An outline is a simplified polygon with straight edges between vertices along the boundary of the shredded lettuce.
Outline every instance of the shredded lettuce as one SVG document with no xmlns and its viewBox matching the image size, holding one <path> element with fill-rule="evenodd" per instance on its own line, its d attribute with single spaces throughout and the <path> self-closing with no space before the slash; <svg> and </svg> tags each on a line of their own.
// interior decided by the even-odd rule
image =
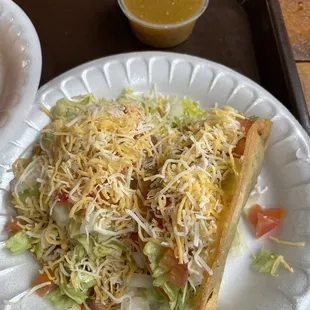
<svg viewBox="0 0 310 310">
<path fill-rule="evenodd" d="M 73 249 L 68 252 L 68 256 L 73 263 L 74 264 L 75 264 L 80 261 L 86 256 L 86 252 L 84 248 L 81 244 L 77 244 Z"/>
<path fill-rule="evenodd" d="M 175 121 L 177 121 L 183 116 L 184 112 L 184 108 L 182 104 L 177 100 L 175 98 L 171 99 L 172 103 L 171 101 L 169 115 L 172 119 L 173 117 Z"/>
<path fill-rule="evenodd" d="M 119 244 L 113 244 L 116 246 L 112 247 L 107 246 L 109 245 L 101 244 L 96 244 L 93 249 L 93 252 L 96 258 L 101 258 L 105 256 L 109 255 L 115 258 L 120 258 L 122 254 L 122 248 L 117 245 Z"/>
<path fill-rule="evenodd" d="M 35 247 L 35 254 L 39 260 L 40 259 L 41 259 L 43 254 L 44 254 L 45 247 L 43 247 L 41 242 L 38 242 Z"/>
<path fill-rule="evenodd" d="M 92 276 L 87 274 L 83 274 L 83 272 L 80 277 L 80 281 L 81 287 L 84 289 L 82 290 L 87 290 L 92 287 L 96 285 L 96 279 Z"/>
<path fill-rule="evenodd" d="M 73 287 L 71 283 L 67 283 L 67 281 L 65 277 L 63 277 L 61 281 L 60 279 L 59 285 L 60 291 L 76 302 L 77 304 L 81 304 L 86 300 L 88 296 L 87 294 L 87 290 L 83 291 L 81 290 L 77 290 L 74 288 Z"/>
<path fill-rule="evenodd" d="M 165 275 L 163 275 L 158 277 L 153 281 L 153 285 L 156 287 L 161 287 L 165 292 L 169 298 L 169 301 L 170 309 L 175 309 L 176 305 L 177 305 L 178 299 L 180 295 L 180 288 L 177 287 L 168 281 Z"/>
<path fill-rule="evenodd" d="M 29 197 L 34 197 L 38 199 L 40 195 L 39 186 L 39 185 L 37 182 L 35 185 L 31 187 L 26 189 L 19 193 L 19 195 L 18 195 L 21 202 L 26 203 L 26 199 Z"/>
<path fill-rule="evenodd" d="M 254 257 L 254 261 L 252 265 L 253 268 L 260 272 L 269 273 L 273 276 L 275 276 L 278 268 L 281 265 L 290 272 L 294 272 L 293 268 L 287 263 L 282 255 L 275 254 L 264 248 L 261 248 Z"/>
<path fill-rule="evenodd" d="M 253 115 L 249 117 L 248 116 L 248 120 L 252 121 L 256 121 L 258 118 L 258 116 Z"/>
<path fill-rule="evenodd" d="M 151 303 L 152 302 L 162 303 L 167 302 L 167 301 L 163 295 L 159 291 L 157 287 L 152 286 L 151 288 L 139 288 L 139 290 L 141 297 Z"/>
<path fill-rule="evenodd" d="M 175 128 L 179 127 L 182 123 L 188 123 L 186 122 L 190 120 L 190 117 L 197 116 L 201 111 L 198 106 L 198 103 L 193 101 L 193 100 L 188 97 L 185 97 L 180 101 L 176 99 L 172 99 L 175 97 L 172 97 L 170 105 L 169 117 L 172 119 L 172 127 Z"/>
<path fill-rule="evenodd" d="M 231 248 L 229 252 L 229 254 L 235 257 L 241 256 L 247 246 L 245 241 L 241 230 L 239 226 L 238 227 L 235 236 L 233 240 Z"/>
<path fill-rule="evenodd" d="M 263 273 L 271 273 L 272 268 L 276 259 L 279 256 L 271 252 L 268 249 L 262 248 L 256 253 L 255 257 L 252 267 L 256 270 Z"/>
<path fill-rule="evenodd" d="M 153 242 L 147 242 L 144 247 L 143 250 L 144 255 L 146 255 L 151 263 L 154 263 L 160 260 L 160 259 L 163 255 L 165 251 L 165 248 Z"/>
<path fill-rule="evenodd" d="M 78 305 L 76 303 L 73 299 L 70 298 L 66 295 L 61 292 L 59 288 L 57 288 L 52 291 L 46 296 L 46 299 L 52 303 L 54 307 L 58 310 L 63 310 L 70 309 Z"/>
<path fill-rule="evenodd" d="M 152 287 L 151 289 L 151 293 L 153 298 L 156 302 L 165 302 L 166 300 L 164 296 L 162 295 L 156 287 Z"/>
<path fill-rule="evenodd" d="M 87 105 L 93 100 L 94 100 L 94 96 L 92 94 L 88 94 L 88 95 L 73 97 L 74 100 L 70 100 L 66 98 L 63 98 L 57 101 L 55 106 L 53 107 L 52 108 L 50 112 L 53 120 L 59 119 L 68 120 L 73 118 L 79 115 L 80 113 L 81 115 L 80 110 Z"/>
<path fill-rule="evenodd" d="M 201 111 L 198 106 L 198 103 L 193 101 L 192 99 L 188 97 L 184 97 L 181 102 L 183 107 L 184 113 L 185 115 L 189 116 L 193 116 L 197 115 Z"/>
<path fill-rule="evenodd" d="M 94 242 L 90 237 L 88 241 L 87 240 L 87 236 L 84 234 L 82 234 L 77 240 L 83 247 L 87 253 L 87 254 L 91 260 L 95 260 L 94 249 Z"/>
<path fill-rule="evenodd" d="M 31 248 L 31 240 L 29 236 L 26 233 L 22 232 L 18 232 L 9 238 L 6 242 L 6 246 L 12 254 L 18 254 L 30 248 Z"/>
<path fill-rule="evenodd" d="M 167 278 L 167 273 L 164 269 L 159 266 L 159 262 L 164 254 L 165 252 L 165 248 L 150 241 L 144 245 L 143 253 L 148 257 L 148 259 L 150 262 L 150 266 L 151 272 L 153 279 L 153 284 L 155 287 L 162 288 L 169 298 L 170 309 L 175 309 L 178 302 L 178 299 L 182 292 L 182 290 L 171 283 L 169 281 Z"/>
<path fill-rule="evenodd" d="M 172 127 L 175 128 L 179 127 L 181 124 L 181 120 L 179 118 L 175 117 L 173 122 L 172 123 Z"/>
<path fill-rule="evenodd" d="M 44 133 L 43 133 L 41 137 L 41 141 L 42 145 L 45 149 L 49 149 L 51 147 L 52 143 L 54 140 L 54 135 L 52 133 L 48 132 Z"/>
</svg>

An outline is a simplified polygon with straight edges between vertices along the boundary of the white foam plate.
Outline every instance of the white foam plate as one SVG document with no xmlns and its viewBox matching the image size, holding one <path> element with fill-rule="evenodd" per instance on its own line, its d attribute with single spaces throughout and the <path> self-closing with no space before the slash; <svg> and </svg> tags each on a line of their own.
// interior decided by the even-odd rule
<svg viewBox="0 0 310 310">
<path fill-rule="evenodd" d="M 33 103 L 37 90 L 41 73 L 42 61 L 40 43 L 36 32 L 31 22 L 25 13 L 11 0 L 0 0 L 0 152 L 10 140 L 15 130 L 19 128 L 29 111 Z"/>
<path fill-rule="evenodd" d="M 118 55 L 97 60 L 73 69 L 53 80 L 40 89 L 26 120 L 0 155 L 0 175 L 1 185 L 0 196 L 1 228 L 7 220 L 11 211 L 8 207 L 7 196 L 8 183 L 12 176 L 7 170 L 12 162 L 29 145 L 35 141 L 39 134 L 39 130 L 50 121 L 40 109 L 41 103 L 50 109 L 55 103 L 57 99 L 92 92 L 98 97 L 115 97 L 126 87 L 131 86 L 137 91 L 143 91 L 151 88 L 156 84 L 159 91 L 166 94 L 187 95 L 200 102 L 202 107 L 228 104 L 248 115 L 254 115 L 269 118 L 273 121 L 273 126 L 269 148 L 266 154 L 260 181 L 261 186 L 268 186 L 269 190 L 260 197 L 260 202 L 265 205 L 283 205 L 287 210 L 287 216 L 278 229 L 273 234 L 282 239 L 306 242 L 305 247 L 301 248 L 279 245 L 269 242 L 266 237 L 256 240 L 250 227 L 245 221 L 240 223 L 248 246 L 240 257 L 229 257 L 220 294 L 218 309 L 222 310 L 283 309 L 310 309 L 310 285 L 309 281 L 310 257 L 310 141 L 304 130 L 284 106 L 258 85 L 241 75 L 225 67 L 203 59 L 178 54 L 153 52 Z M 0 267 L 0 303 L 19 294 L 28 288 L 31 279 L 39 268 L 29 254 L 11 256 L 5 248 L 6 232 L 1 232 Z M 280 271 L 277 278 L 251 270 L 251 254 L 263 245 L 284 256 L 295 272 Z M 49 305 L 37 296 L 32 296 L 25 301 L 24 309 L 52 309 Z M 16 310 L 22 306 L 11 306 Z"/>
</svg>

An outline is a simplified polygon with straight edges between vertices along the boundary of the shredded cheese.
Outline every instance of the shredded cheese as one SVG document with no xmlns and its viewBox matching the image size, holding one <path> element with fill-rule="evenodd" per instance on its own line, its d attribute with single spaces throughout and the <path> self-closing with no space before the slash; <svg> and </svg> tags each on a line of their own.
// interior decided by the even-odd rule
<svg viewBox="0 0 310 310">
<path fill-rule="evenodd" d="M 12 166 L 16 178 L 12 186 L 14 204 L 23 223 L 19 225 L 32 240 L 32 252 L 43 265 L 43 270 L 54 284 L 66 282 L 77 290 L 83 290 L 83 280 L 89 276 L 97 283 L 93 287 L 94 295 L 107 309 L 133 297 L 124 290 L 127 283 L 135 272 L 145 274 L 149 271 L 133 264 L 132 253 L 137 252 L 137 245 L 131 238 L 135 232 L 144 243 L 150 241 L 172 249 L 179 263 L 188 265 L 189 278 L 182 295 L 183 305 L 189 293 L 195 292 L 202 280 L 202 273 L 214 274 L 208 263 L 208 256 L 218 238 L 218 229 L 223 210 L 229 207 L 222 184 L 230 173 L 238 175 L 237 163 L 233 155 L 233 150 L 240 139 L 245 136 L 238 119 L 245 118 L 230 107 L 213 108 L 203 112 L 197 109 L 197 114 L 181 116 L 180 124 L 171 117 L 174 107 L 181 104 L 178 99 L 159 95 L 156 90 L 154 95 L 134 95 L 130 92 L 125 92 L 115 100 L 96 99 L 92 96 L 74 98 L 74 104 L 65 108 L 63 117 L 55 118 L 52 111 L 45 111 L 53 120 L 41 132 L 40 140 L 28 161 L 19 160 Z M 84 99 L 89 103 L 83 106 Z"/>
<path fill-rule="evenodd" d="M 285 258 L 281 255 L 279 255 L 276 259 L 272 267 L 271 271 L 271 275 L 275 276 L 276 274 L 276 272 L 280 264 L 284 264 L 283 265 L 288 271 L 293 272 L 293 268 L 292 268 L 288 265 L 284 259 Z"/>
<path fill-rule="evenodd" d="M 305 246 L 305 242 L 293 242 L 289 241 L 281 240 L 275 237 L 271 236 L 269 236 L 269 239 L 279 244 L 294 246 L 303 247 Z"/>
</svg>

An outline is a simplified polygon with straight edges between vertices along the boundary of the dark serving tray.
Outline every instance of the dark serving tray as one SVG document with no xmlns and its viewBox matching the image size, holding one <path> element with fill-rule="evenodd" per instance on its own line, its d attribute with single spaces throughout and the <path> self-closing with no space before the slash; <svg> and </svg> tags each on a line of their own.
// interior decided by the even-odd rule
<svg viewBox="0 0 310 310">
<path fill-rule="evenodd" d="M 310 134 L 310 120 L 309 116 L 283 20 L 278 0 L 210 0 L 210 5 L 198 21 L 191 37 L 185 43 L 167 50 L 202 57 L 225 65 L 245 75 L 260 84 L 284 104 L 302 124 L 306 131 Z M 138 41 L 132 33 L 126 18 L 119 8 L 116 0 L 43 0 L 14 0 L 29 16 L 37 30 L 41 42 L 43 57 L 43 66 L 41 84 L 78 65 L 97 58 L 120 53 L 153 49 Z"/>
</svg>

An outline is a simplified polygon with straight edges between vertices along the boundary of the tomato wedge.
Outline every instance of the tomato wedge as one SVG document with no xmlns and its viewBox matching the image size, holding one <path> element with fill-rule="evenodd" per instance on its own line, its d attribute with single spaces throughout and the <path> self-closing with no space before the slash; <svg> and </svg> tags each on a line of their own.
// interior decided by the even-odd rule
<svg viewBox="0 0 310 310">
<path fill-rule="evenodd" d="M 237 120 L 238 120 L 242 129 L 247 133 L 252 125 L 253 125 L 254 122 L 252 121 L 251 120 L 238 118 Z"/>
<path fill-rule="evenodd" d="M 169 248 L 169 249 L 166 250 L 162 258 L 159 263 L 159 266 L 165 269 L 166 270 L 171 270 L 174 266 L 178 264 L 178 260 L 174 255 L 174 254 L 173 250 Z"/>
<path fill-rule="evenodd" d="M 46 273 L 41 274 L 39 273 L 38 275 L 34 277 L 31 283 L 33 287 L 50 281 Z M 37 294 L 42 297 L 43 296 L 48 292 L 52 284 L 48 285 L 47 285 L 41 288 L 36 291 Z"/>
<path fill-rule="evenodd" d="M 61 203 L 69 201 L 68 200 L 68 195 L 65 193 L 59 192 L 56 196 L 57 201 Z"/>
<path fill-rule="evenodd" d="M 233 150 L 233 154 L 236 156 L 242 156 L 244 152 L 245 149 L 246 139 L 244 136 L 243 138 L 239 140 L 236 146 Z"/>
<path fill-rule="evenodd" d="M 139 244 L 139 237 L 138 233 L 134 232 L 132 234 L 131 232 L 130 238 L 134 243 Z"/>
<path fill-rule="evenodd" d="M 260 238 L 260 237 L 276 227 L 280 221 L 284 218 L 286 212 L 285 208 L 274 208 L 266 209 L 261 206 L 258 204 L 256 204 L 249 209 L 247 217 L 248 221 L 254 225 L 256 229 L 256 238 Z"/>
<path fill-rule="evenodd" d="M 261 214 L 263 213 L 258 213 L 257 215 L 258 219 L 256 227 L 256 238 L 259 238 L 264 235 L 278 226 L 279 221 L 268 217 L 268 216 Z"/>
<path fill-rule="evenodd" d="M 239 140 L 236 146 L 233 151 L 233 154 L 237 157 L 239 157 L 243 155 L 245 147 L 246 141 L 246 137 L 243 137 L 243 138 Z M 245 119 L 237 118 L 237 119 L 239 122 L 242 129 L 246 133 L 247 133 L 254 122 L 247 119 Z"/>
<path fill-rule="evenodd" d="M 17 232 L 22 231 L 22 229 L 18 224 L 20 221 L 17 219 L 15 219 L 11 222 L 7 223 L 4 225 L 4 229 L 10 232 Z"/>
<path fill-rule="evenodd" d="M 171 269 L 168 275 L 168 277 L 169 281 L 177 286 L 177 287 L 184 288 L 186 284 L 188 277 L 188 270 L 186 264 L 178 264 L 173 268 Z"/>
<path fill-rule="evenodd" d="M 286 213 L 286 209 L 284 208 L 269 208 L 264 210 L 263 214 L 269 217 L 270 218 L 275 219 L 279 221 L 283 219 L 285 217 Z"/>
<path fill-rule="evenodd" d="M 186 264 L 179 264 L 179 263 L 172 250 L 173 249 L 167 249 L 165 253 L 159 263 L 159 266 L 168 271 L 168 277 L 169 281 L 178 287 L 184 287 L 186 284 L 188 276 L 188 269 Z"/>
<path fill-rule="evenodd" d="M 264 209 L 258 204 L 256 204 L 249 209 L 247 217 L 249 222 L 256 226 L 258 219 L 258 213 L 263 213 Z"/>
</svg>

